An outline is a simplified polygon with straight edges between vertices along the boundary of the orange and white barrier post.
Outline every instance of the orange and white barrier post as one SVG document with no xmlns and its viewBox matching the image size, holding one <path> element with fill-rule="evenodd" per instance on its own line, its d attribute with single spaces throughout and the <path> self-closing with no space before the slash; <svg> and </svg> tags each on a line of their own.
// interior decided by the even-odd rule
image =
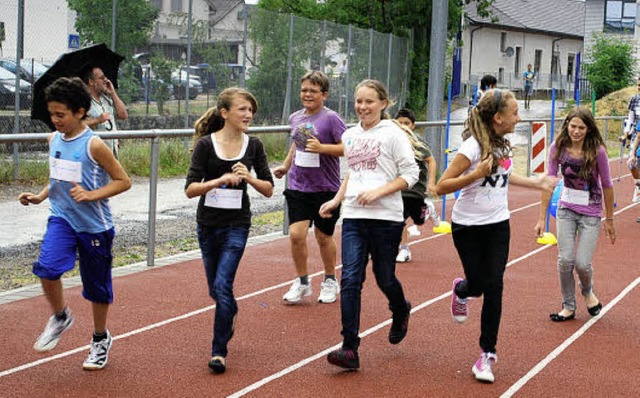
<svg viewBox="0 0 640 398">
<path fill-rule="evenodd" d="M 546 153 L 546 142 L 547 130 L 546 123 L 542 122 L 532 122 L 532 140 L 531 163 L 531 167 L 532 173 L 543 173 L 545 169 Z"/>
</svg>

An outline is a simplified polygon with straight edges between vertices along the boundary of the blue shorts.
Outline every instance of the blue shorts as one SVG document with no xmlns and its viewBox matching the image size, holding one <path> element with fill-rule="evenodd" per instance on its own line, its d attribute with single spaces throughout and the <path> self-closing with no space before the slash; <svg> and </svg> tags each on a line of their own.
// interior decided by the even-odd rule
<svg viewBox="0 0 640 398">
<path fill-rule="evenodd" d="M 76 232 L 67 221 L 59 217 L 50 216 L 48 220 L 47 229 L 41 247 L 41 252 L 38 260 L 33 265 L 33 273 L 40 278 L 50 280 L 57 280 L 66 272 L 71 270 L 75 267 L 76 251 L 79 256 L 80 272 L 83 285 L 82 294 L 87 300 L 98 303 L 112 303 L 113 297 L 111 267 L 112 269 L 112 246 L 115 233 L 113 228 L 98 234 Z"/>
</svg>

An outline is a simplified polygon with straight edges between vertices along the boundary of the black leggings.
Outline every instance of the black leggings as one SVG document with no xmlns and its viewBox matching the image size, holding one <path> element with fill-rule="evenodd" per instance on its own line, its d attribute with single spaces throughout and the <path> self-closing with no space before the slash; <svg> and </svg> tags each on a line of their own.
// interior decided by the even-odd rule
<svg viewBox="0 0 640 398">
<path fill-rule="evenodd" d="M 454 223 L 452 225 L 452 233 L 454 244 L 457 250 L 465 272 L 465 280 L 456 286 L 456 295 L 461 298 L 484 296 L 481 318 L 481 325 L 480 346 L 484 352 L 490 352 L 495 353 L 502 308 L 503 278 L 509 253 L 510 231 L 509 219 L 498 223 L 475 226 L 466 226 Z"/>
</svg>

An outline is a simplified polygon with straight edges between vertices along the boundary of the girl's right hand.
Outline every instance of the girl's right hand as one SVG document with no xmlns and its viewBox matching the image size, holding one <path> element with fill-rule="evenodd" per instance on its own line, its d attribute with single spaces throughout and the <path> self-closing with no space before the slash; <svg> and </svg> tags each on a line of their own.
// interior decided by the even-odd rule
<svg viewBox="0 0 640 398">
<path fill-rule="evenodd" d="M 493 165 L 493 158 L 492 156 L 488 156 L 488 157 L 481 161 L 478 165 L 474 171 L 476 174 L 478 178 L 479 178 L 491 175 L 491 173 Z"/>
<path fill-rule="evenodd" d="M 23 192 L 25 193 L 21 193 L 18 197 L 19 200 L 22 205 L 27 206 L 30 204 L 38 204 L 42 202 L 42 200 L 36 195 L 30 192 Z"/>
<path fill-rule="evenodd" d="M 220 184 L 220 186 L 224 185 L 229 186 L 235 186 L 239 185 L 242 181 L 242 177 L 239 176 L 233 173 L 225 173 L 224 175 L 219 178 Z"/>
<path fill-rule="evenodd" d="M 323 218 L 329 218 L 332 216 L 332 212 L 336 209 L 338 205 L 334 199 L 331 200 L 326 202 L 322 204 L 319 210 L 319 215 Z"/>
</svg>

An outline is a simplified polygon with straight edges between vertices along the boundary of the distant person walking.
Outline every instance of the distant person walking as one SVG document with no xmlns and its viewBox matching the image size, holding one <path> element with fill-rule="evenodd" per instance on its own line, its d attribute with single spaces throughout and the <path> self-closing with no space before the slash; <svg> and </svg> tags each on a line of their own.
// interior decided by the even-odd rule
<svg viewBox="0 0 640 398">
<path fill-rule="evenodd" d="M 324 270 L 324 276 L 317 302 L 326 303 L 335 302 L 340 289 L 335 275 L 336 261 L 336 247 L 333 235 L 340 213 L 340 207 L 334 210 L 331 217 L 325 219 L 319 215 L 320 206 L 335 196 L 340 186 L 340 163 L 339 158 L 343 153 L 341 138 L 346 126 L 338 114 L 324 106 L 329 93 L 329 79 L 323 72 L 312 71 L 302 76 L 300 96 L 303 108 L 290 116 L 292 144 L 282 166 L 275 168 L 273 172 L 276 178 L 281 178 L 289 172 L 288 186 L 284 193 L 286 199 L 290 226 L 289 230 L 292 257 L 297 273 L 297 277 L 289 290 L 283 297 L 284 303 L 295 304 L 312 293 L 308 268 L 308 254 L 307 239 L 309 228 L 314 224 L 314 235 L 320 250 L 320 257 Z"/>
<path fill-rule="evenodd" d="M 604 231 L 611 243 L 615 243 L 616 235 L 614 220 L 614 194 L 607 153 L 603 138 L 591 113 L 588 109 L 580 107 L 571 111 L 564 120 L 561 130 L 550 147 L 547 174 L 554 177 L 560 172 L 564 183 L 556 212 L 556 222 L 558 257 L 557 263 L 562 299 L 562 308 L 560 312 L 550 314 L 550 319 L 555 322 L 564 322 L 575 318 L 576 308 L 574 270 L 578 275 L 580 289 L 590 315 L 597 316 L 603 306 L 594 292 L 592 261 L 598 238 L 603 211 L 605 212 Z M 536 235 L 541 236 L 545 229 L 545 218 L 551 197 L 550 193 L 543 193 L 539 219 L 535 227 Z"/>
<path fill-rule="evenodd" d="M 128 113 L 125 105 L 118 95 L 116 90 L 111 81 L 106 77 L 101 68 L 97 67 L 89 67 L 83 74 L 82 79 L 88 87 L 91 95 L 91 108 L 88 110 L 86 124 L 95 131 L 106 131 L 113 132 L 117 131 L 117 126 L 116 119 L 125 120 L 128 118 Z M 118 158 L 119 144 L 117 139 L 104 140 L 112 150 L 117 159 Z"/>
<path fill-rule="evenodd" d="M 532 69 L 532 65 L 528 63 L 527 67 L 527 71 L 525 71 L 523 75 L 524 87 L 524 105 L 526 110 L 530 109 L 530 100 L 532 93 L 533 89 L 533 85 L 536 78 L 536 73 Z"/>
<path fill-rule="evenodd" d="M 208 367 L 215 373 L 222 373 L 226 371 L 227 346 L 233 335 L 238 308 L 233 292 L 235 276 L 247 242 L 251 223 L 250 201 L 247 191 L 249 184 L 266 198 L 273 194 L 273 181 L 263 145 L 259 139 L 246 134 L 257 109 L 257 101 L 251 93 L 240 88 L 232 87 L 224 90 L 219 94 L 216 107 L 209 109 L 195 124 L 195 142 L 190 166 L 186 180 L 185 191 L 188 198 L 200 197 L 197 209 L 197 233 L 210 295 L 216 301 L 211 357 Z M 254 168 L 257 178 L 251 174 Z"/>
<path fill-rule="evenodd" d="M 62 334 L 74 323 L 74 316 L 65 303 L 61 278 L 64 273 L 73 269 L 78 255 L 83 288 L 81 295 L 92 303 L 94 332 L 91 341 L 89 354 L 83 364 L 83 370 L 101 370 L 107 365 L 109 352 L 112 344 L 112 337 L 107 328 L 107 315 L 113 296 L 111 269 L 113 260 L 112 247 L 115 232 L 108 198 L 128 190 L 132 182 L 109 148 L 85 123 L 86 111 L 91 105 L 91 96 L 84 83 L 78 78 L 59 78 L 45 89 L 45 98 L 52 122 L 57 130 L 48 136 L 50 183 L 39 193 L 24 192 L 19 195 L 19 200 L 22 205 L 39 204 L 49 197 L 51 213 L 42 243 L 40 256 L 33 266 L 33 273 L 40 278 L 44 293 L 53 313 L 44 330 L 34 345 L 34 350 L 42 352 L 52 350 L 58 343 Z"/>
<path fill-rule="evenodd" d="M 343 342 L 341 348 L 328 354 L 328 362 L 339 367 L 354 370 L 359 368 L 359 358 L 361 294 L 370 254 L 376 282 L 388 300 L 393 319 L 388 338 L 391 344 L 399 344 L 407 334 L 411 305 L 406 299 L 402 286 L 395 275 L 395 263 L 403 227 L 403 220 L 401 190 L 414 185 L 417 181 L 419 172 L 411 145 L 406 134 L 395 122 L 391 121 L 385 111 L 392 104 L 384 84 L 375 80 L 364 80 L 355 87 L 355 109 L 360 123 L 344 132 L 342 139 L 349 172 L 335 197 L 321 206 L 320 216 L 330 218 L 343 200 L 342 251 L 341 305 Z"/>
<path fill-rule="evenodd" d="M 488 91 L 473 110 L 464 127 L 470 131 L 470 137 L 463 142 L 453 160 L 436 185 L 437 195 L 443 195 L 462 190 L 454 205 L 452 215 L 452 237 L 464 269 L 465 279 L 457 277 L 453 280 L 451 312 L 455 321 L 461 323 L 468 318 L 468 298 L 483 296 L 480 341 L 481 354 L 471 369 L 478 381 L 493 382 L 495 378 L 492 367 L 497 360 L 496 347 L 502 309 L 503 278 L 509 253 L 510 231 L 508 200 L 508 190 L 510 184 L 539 189 L 551 192 L 557 180 L 550 177 L 534 177 L 526 178 L 512 173 L 511 145 L 505 135 L 513 132 L 520 119 L 516 99 L 510 91 L 497 89 Z"/>
</svg>

